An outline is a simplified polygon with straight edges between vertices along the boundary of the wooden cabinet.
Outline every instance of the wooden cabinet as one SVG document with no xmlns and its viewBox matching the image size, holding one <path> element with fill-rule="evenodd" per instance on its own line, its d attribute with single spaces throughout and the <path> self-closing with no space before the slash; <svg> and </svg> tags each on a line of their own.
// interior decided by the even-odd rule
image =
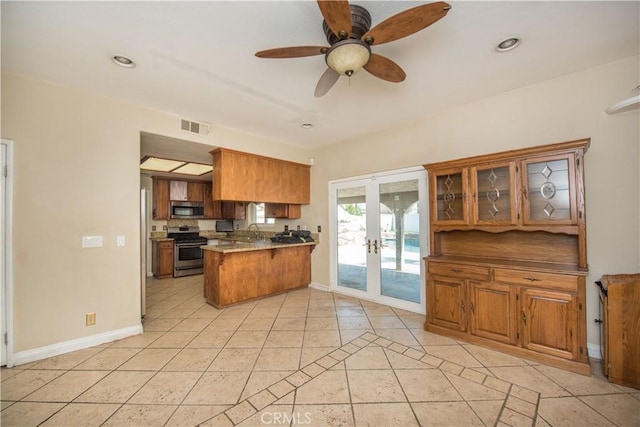
<svg viewBox="0 0 640 427">
<path fill-rule="evenodd" d="M 297 219 L 301 218 L 301 205 L 288 204 L 276 203 L 265 203 L 265 217 L 270 218 L 278 218 Z"/>
<path fill-rule="evenodd" d="M 218 202 L 222 204 L 221 205 L 222 219 L 227 219 L 242 220 L 246 219 L 246 203 L 238 202 Z"/>
<path fill-rule="evenodd" d="M 310 166 L 302 164 L 286 161 L 220 148 L 211 152 L 213 165 L 212 183 L 214 200 L 249 202 L 281 203 L 288 204 L 310 204 Z"/>
<path fill-rule="evenodd" d="M 152 243 L 152 266 L 154 277 L 161 278 L 173 277 L 174 267 L 174 244 L 173 240 L 164 240 L 160 241 L 154 240 Z"/>
<path fill-rule="evenodd" d="M 520 294 L 522 301 L 521 313 L 522 337 L 522 346 L 531 350 L 571 360 L 579 359 L 578 336 L 578 308 L 577 295 L 573 293 L 534 288 L 523 288 Z"/>
<path fill-rule="evenodd" d="M 204 250 L 204 297 L 208 303 L 218 308 L 245 301 L 293 289 L 307 286 L 311 281 L 311 253 L 314 249 L 314 245 L 300 245 L 289 247 L 226 253 L 209 250 Z"/>
<path fill-rule="evenodd" d="M 430 215 L 432 226 L 437 228 L 436 232 L 457 229 L 478 229 L 493 232 L 505 230 L 539 230 L 572 234 L 584 234 L 585 221 L 582 159 L 589 140 L 582 140 L 565 143 L 451 161 L 425 165 L 429 172 L 430 192 L 432 199 Z M 586 268 L 586 247 L 581 249 L 580 268 Z"/>
<path fill-rule="evenodd" d="M 580 140 L 426 165 L 430 182 L 430 254 L 426 259 L 427 314 L 425 329 L 490 347 L 581 373 L 590 372 L 586 347 L 585 279 L 587 270 L 583 159 L 590 140 Z"/>
<path fill-rule="evenodd" d="M 153 177 L 153 187 L 152 216 L 154 220 L 160 220 L 169 219 L 170 215 L 170 182 L 169 180 Z"/>
<path fill-rule="evenodd" d="M 517 344 L 517 316 L 516 289 L 512 286 L 494 283 L 471 281 L 469 285 L 469 332 L 473 335 L 508 344 Z"/>
<path fill-rule="evenodd" d="M 157 177 L 153 177 L 153 210 L 152 215 L 154 220 L 163 220 L 170 219 L 170 204 L 171 200 L 180 201 L 202 202 L 213 198 L 205 199 L 205 185 L 211 185 L 208 183 L 197 181 L 184 181 Z M 209 187 L 209 194 L 212 192 Z M 205 207 L 205 217 L 206 215 L 206 205 Z"/>
<path fill-rule="evenodd" d="M 246 204 L 241 202 L 228 202 L 214 201 L 212 195 L 212 185 L 209 183 L 204 183 L 203 185 L 204 213 L 205 219 L 217 219 L 224 220 L 222 219 L 244 220 L 246 217 Z"/>
<path fill-rule="evenodd" d="M 199 202 L 203 202 L 204 198 L 204 182 L 172 180 L 170 182 L 170 200 L 179 201 Z"/>
<path fill-rule="evenodd" d="M 602 301 L 603 317 L 603 357 L 604 374 L 608 376 L 610 382 L 640 389 L 640 274 L 621 274 L 617 275 L 604 275 L 601 280 L 603 288 Z"/>
</svg>

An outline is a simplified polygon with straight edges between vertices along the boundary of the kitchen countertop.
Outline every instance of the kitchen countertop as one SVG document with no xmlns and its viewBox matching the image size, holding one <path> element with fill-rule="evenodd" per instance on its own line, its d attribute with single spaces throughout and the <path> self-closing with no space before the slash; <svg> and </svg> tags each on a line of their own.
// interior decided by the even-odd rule
<svg viewBox="0 0 640 427">
<path fill-rule="evenodd" d="M 228 243 L 224 243 L 216 245 L 210 245 L 200 246 L 204 250 L 212 251 L 225 254 L 229 253 L 240 252 L 264 250 L 285 248 L 289 247 L 306 246 L 314 246 L 319 242 L 283 243 L 273 242 L 269 240 L 252 242 L 246 241 L 228 240 Z"/>
</svg>

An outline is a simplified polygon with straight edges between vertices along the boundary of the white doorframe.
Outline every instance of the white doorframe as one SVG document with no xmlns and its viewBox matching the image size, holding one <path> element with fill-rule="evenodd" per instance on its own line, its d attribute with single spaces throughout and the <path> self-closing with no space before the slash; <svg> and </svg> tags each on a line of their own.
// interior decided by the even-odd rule
<svg viewBox="0 0 640 427">
<path fill-rule="evenodd" d="M 0 308 L 2 312 L 0 320 L 2 324 L 2 335 L 0 339 L 2 347 L 2 358 L 1 365 L 9 367 L 14 366 L 13 355 L 13 282 L 12 241 L 13 185 L 13 141 L 1 139 L 2 151 L 2 161 L 0 197 L 1 212 L 0 225 L 3 245 L 0 249 L 0 279 L 2 283 L 2 288 Z M 5 341 L 5 332 L 7 337 Z"/>
<path fill-rule="evenodd" d="M 330 283 L 331 291 L 399 308 L 424 314 L 426 313 L 426 297 L 424 288 L 421 284 L 421 303 L 417 304 L 380 295 L 376 296 L 369 292 L 353 290 L 338 285 L 338 266 L 337 239 L 338 235 L 336 210 L 337 200 L 334 188 L 343 184 L 353 183 L 355 187 L 366 181 L 373 181 L 387 177 L 414 172 L 420 172 L 424 173 L 420 191 L 425 195 L 419 201 L 420 221 L 420 259 L 428 255 L 428 202 L 426 172 L 422 167 L 415 167 L 398 170 L 389 171 L 368 175 L 330 181 L 328 185 L 329 199 L 329 219 L 330 253 Z M 420 282 L 424 283 L 425 275 L 423 262 L 420 268 Z M 377 288 L 371 290 L 380 291 Z"/>
</svg>

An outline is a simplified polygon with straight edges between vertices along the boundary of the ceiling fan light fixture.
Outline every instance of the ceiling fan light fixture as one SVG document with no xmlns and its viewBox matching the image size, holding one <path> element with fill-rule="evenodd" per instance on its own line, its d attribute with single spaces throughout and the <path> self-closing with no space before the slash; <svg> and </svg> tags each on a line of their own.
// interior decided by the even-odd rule
<svg viewBox="0 0 640 427">
<path fill-rule="evenodd" d="M 325 58 L 327 65 L 332 69 L 341 75 L 351 76 L 360 70 L 369 60 L 371 53 L 369 45 L 358 39 L 345 39 L 334 44 L 327 52 Z"/>
</svg>

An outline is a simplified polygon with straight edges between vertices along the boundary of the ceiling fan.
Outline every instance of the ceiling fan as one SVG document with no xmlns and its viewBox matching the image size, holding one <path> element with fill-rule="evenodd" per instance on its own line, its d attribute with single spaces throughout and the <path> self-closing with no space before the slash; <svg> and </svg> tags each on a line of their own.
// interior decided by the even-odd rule
<svg viewBox="0 0 640 427">
<path fill-rule="evenodd" d="M 369 12 L 361 6 L 349 4 L 348 0 L 317 0 L 323 18 L 323 29 L 330 46 L 299 46 L 278 48 L 260 51 L 254 55 L 261 58 L 293 58 L 319 55 L 324 54 L 328 67 L 319 80 L 315 89 L 315 96 L 320 97 L 326 94 L 333 86 L 341 75 L 351 76 L 362 68 L 377 77 L 390 82 L 402 82 L 406 76 L 402 68 L 388 58 L 371 52 L 370 46 L 377 45 L 397 40 L 422 30 L 445 16 L 452 6 L 442 1 L 411 8 L 390 17 L 370 29 L 371 19 Z"/>
</svg>

